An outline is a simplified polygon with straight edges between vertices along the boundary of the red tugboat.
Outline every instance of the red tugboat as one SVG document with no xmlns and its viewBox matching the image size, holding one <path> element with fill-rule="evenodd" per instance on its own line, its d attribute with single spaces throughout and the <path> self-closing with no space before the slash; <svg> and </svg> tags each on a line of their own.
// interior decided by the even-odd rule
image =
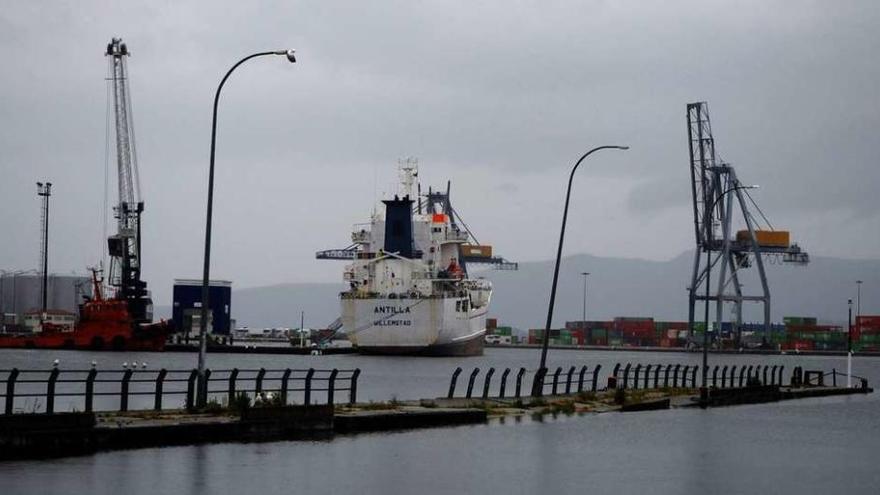
<svg viewBox="0 0 880 495">
<path fill-rule="evenodd" d="M 171 328 L 167 321 L 145 324 L 135 322 L 125 299 L 117 297 L 104 299 L 101 288 L 102 282 L 98 275 L 98 270 L 93 270 L 94 297 L 87 300 L 80 306 L 80 320 L 71 331 L 70 327 L 49 323 L 42 323 L 42 332 L 25 334 L 0 334 L 0 348 L 32 348 L 131 351 L 162 351 Z"/>
<path fill-rule="evenodd" d="M 146 283 L 141 278 L 141 215 L 144 210 L 144 203 L 140 197 L 139 177 L 135 153 L 133 125 L 131 117 L 126 59 L 130 54 L 125 43 L 114 37 L 108 45 L 105 54 L 108 58 L 111 87 L 118 173 L 118 202 L 114 209 L 118 225 L 116 234 L 107 238 L 110 263 L 108 284 L 115 290 L 113 297 L 105 300 L 102 288 L 103 280 L 98 274 L 99 270 L 93 270 L 94 295 L 81 305 L 80 319 L 72 331 L 67 327 L 43 322 L 39 333 L 19 335 L 0 335 L 0 347 L 61 348 L 111 350 L 162 351 L 171 326 L 167 321 L 152 323 L 152 302 Z"/>
</svg>

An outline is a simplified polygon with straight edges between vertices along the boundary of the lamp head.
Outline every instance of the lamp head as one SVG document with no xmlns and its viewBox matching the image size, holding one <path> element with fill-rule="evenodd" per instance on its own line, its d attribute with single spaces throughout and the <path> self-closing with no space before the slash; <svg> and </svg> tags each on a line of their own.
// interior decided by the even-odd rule
<svg viewBox="0 0 880 495">
<path fill-rule="evenodd" d="M 277 55 L 285 55 L 289 61 L 289 62 L 294 63 L 296 62 L 295 55 L 295 49 L 289 49 L 287 50 L 281 50 L 274 52 Z"/>
</svg>

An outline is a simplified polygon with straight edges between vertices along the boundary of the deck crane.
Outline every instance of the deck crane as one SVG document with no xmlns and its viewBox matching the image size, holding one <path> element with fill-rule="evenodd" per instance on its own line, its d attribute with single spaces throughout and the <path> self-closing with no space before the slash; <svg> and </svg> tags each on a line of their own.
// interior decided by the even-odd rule
<svg viewBox="0 0 880 495">
<path fill-rule="evenodd" d="M 108 79 L 112 101 L 118 174 L 118 204 L 113 208 L 117 222 L 117 233 L 108 237 L 108 250 L 110 258 L 109 285 L 116 289 L 116 297 L 125 300 L 135 324 L 152 322 L 152 302 L 146 284 L 141 278 L 141 217 L 144 210 L 144 203 L 141 198 L 136 153 L 126 59 L 130 54 L 125 43 L 119 38 L 113 38 L 107 46 L 105 55 L 108 60 Z"/>
<path fill-rule="evenodd" d="M 779 258 L 785 263 L 804 265 L 809 262 L 809 255 L 796 244 L 790 243 L 789 232 L 774 230 L 747 191 L 748 187 L 740 183 L 733 166 L 719 159 L 716 154 L 707 105 L 704 101 L 687 104 L 687 116 L 690 166 L 696 246 L 691 283 L 689 287 L 689 329 L 693 338 L 696 303 L 702 300 L 705 304 L 705 318 L 709 320 L 709 302 L 714 300 L 716 328 L 720 329 L 724 303 L 733 303 L 735 338 L 738 346 L 741 337 L 740 330 L 742 323 L 742 302 L 747 301 L 763 303 L 764 332 L 770 331 L 771 297 L 764 266 L 765 257 Z M 757 268 L 762 290 L 758 295 L 745 295 L 738 274 L 741 269 L 750 267 L 753 263 Z M 734 201 L 746 228 L 733 233 Z M 762 226 L 750 209 L 753 205 L 766 226 Z M 717 266 L 719 272 L 717 282 L 711 279 L 712 270 Z M 712 282 L 716 283 L 713 294 Z"/>
</svg>

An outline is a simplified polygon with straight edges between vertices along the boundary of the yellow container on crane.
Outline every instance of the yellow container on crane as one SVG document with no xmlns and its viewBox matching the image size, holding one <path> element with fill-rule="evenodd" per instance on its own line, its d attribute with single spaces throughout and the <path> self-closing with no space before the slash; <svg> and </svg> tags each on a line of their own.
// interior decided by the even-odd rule
<svg viewBox="0 0 880 495">
<path fill-rule="evenodd" d="M 790 246 L 790 231 L 762 230 L 755 230 L 755 237 L 759 246 L 768 247 L 781 247 L 785 248 Z M 751 242 L 750 234 L 748 230 L 741 230 L 737 232 L 736 239 L 739 242 Z"/>
</svg>

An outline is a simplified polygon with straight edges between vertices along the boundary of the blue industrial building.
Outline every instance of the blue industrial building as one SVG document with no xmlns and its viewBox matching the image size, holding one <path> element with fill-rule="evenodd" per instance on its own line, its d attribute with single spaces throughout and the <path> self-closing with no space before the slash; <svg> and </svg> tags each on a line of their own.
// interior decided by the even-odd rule
<svg viewBox="0 0 880 495">
<path fill-rule="evenodd" d="M 193 279 L 176 279 L 174 282 L 173 293 L 172 318 L 176 331 L 186 333 L 198 334 L 198 324 L 201 310 L 202 290 L 202 281 Z M 231 331 L 231 281 L 213 280 L 209 282 L 209 333 L 220 335 L 229 335 Z"/>
</svg>

